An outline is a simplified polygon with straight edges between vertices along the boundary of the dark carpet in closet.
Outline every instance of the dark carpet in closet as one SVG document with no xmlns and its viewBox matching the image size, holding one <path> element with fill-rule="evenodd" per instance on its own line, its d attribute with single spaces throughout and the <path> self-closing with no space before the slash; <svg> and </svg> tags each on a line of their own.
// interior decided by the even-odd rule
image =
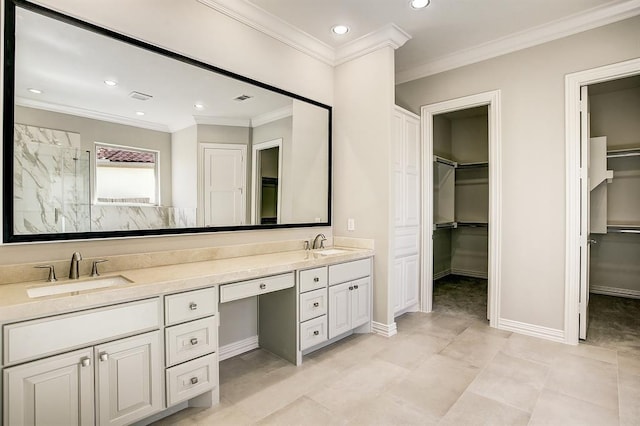
<svg viewBox="0 0 640 426">
<path fill-rule="evenodd" d="M 434 281 L 433 292 L 433 311 L 437 313 L 446 313 L 464 316 L 481 320 L 487 320 L 487 280 L 485 279 L 454 275 L 449 275 Z"/>
<path fill-rule="evenodd" d="M 586 343 L 592 345 L 637 353 L 640 357 L 640 299 L 636 299 L 608 296 L 591 293 L 589 301 L 589 320 Z"/>
</svg>

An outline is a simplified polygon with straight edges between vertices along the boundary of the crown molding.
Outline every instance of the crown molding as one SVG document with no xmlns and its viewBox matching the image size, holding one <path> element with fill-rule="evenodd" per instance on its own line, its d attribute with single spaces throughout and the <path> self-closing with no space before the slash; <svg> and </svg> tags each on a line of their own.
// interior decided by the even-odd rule
<svg viewBox="0 0 640 426">
<path fill-rule="evenodd" d="M 336 49 L 336 56 L 335 65 L 339 65 L 387 46 L 397 49 L 411 39 L 410 35 L 396 25 L 392 23 L 343 45 Z"/>
<path fill-rule="evenodd" d="M 438 58 L 433 61 L 405 70 L 396 73 L 396 85 L 482 61 L 565 37 L 632 17 L 640 14 L 640 0 L 629 0 L 624 2 L 611 5 L 606 5 L 598 7 L 524 31 L 486 43 L 466 49 Z"/>
<path fill-rule="evenodd" d="M 334 65 L 335 57 L 335 53 L 333 48 L 305 32 L 300 30 L 287 22 L 257 6 L 245 0 L 196 0 L 199 2 L 213 9 L 292 47 L 321 61 L 329 65 Z"/>
<path fill-rule="evenodd" d="M 169 127 L 163 124 L 156 123 L 95 111 L 85 109 L 71 106 L 52 103 L 34 100 L 21 97 L 15 97 L 15 105 L 44 110 L 53 112 L 67 114 L 92 119 L 136 127 L 168 133 L 171 131 Z"/>
<path fill-rule="evenodd" d="M 251 119 L 251 127 L 257 127 L 274 121 L 288 117 L 293 115 L 293 105 L 291 104 L 273 111 L 268 112 L 255 117 Z"/>
<path fill-rule="evenodd" d="M 193 118 L 196 124 L 201 125 L 215 125 L 222 126 L 245 127 L 251 127 L 251 120 L 249 119 L 226 117 L 218 117 L 210 116 L 194 115 Z"/>
</svg>

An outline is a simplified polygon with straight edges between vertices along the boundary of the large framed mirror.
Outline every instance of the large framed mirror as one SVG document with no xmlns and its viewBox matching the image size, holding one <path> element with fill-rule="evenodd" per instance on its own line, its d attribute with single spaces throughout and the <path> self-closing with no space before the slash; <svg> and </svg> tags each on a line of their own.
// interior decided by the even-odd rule
<svg viewBox="0 0 640 426">
<path fill-rule="evenodd" d="M 320 103 L 76 19 L 23 0 L 7 0 L 5 6 L 4 36 L 3 237 L 5 243 L 296 227 L 329 226 L 331 215 L 331 107 Z"/>
</svg>

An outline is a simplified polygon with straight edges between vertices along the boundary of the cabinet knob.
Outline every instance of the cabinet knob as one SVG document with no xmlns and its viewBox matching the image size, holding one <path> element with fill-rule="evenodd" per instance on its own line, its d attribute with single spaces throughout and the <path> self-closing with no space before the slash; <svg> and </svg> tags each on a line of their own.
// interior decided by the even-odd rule
<svg viewBox="0 0 640 426">
<path fill-rule="evenodd" d="M 358 289 L 358 285 L 354 285 L 354 289 Z"/>
<path fill-rule="evenodd" d="M 80 361 L 81 366 L 83 367 L 87 367 L 91 365 L 91 358 L 87 357 L 83 357 Z"/>
<path fill-rule="evenodd" d="M 189 309 L 193 311 L 196 310 L 197 310 L 198 305 L 196 304 L 198 303 L 191 302 L 189 305 Z"/>
<path fill-rule="evenodd" d="M 314 302 L 313 305 L 313 307 L 319 307 L 319 302 Z"/>
<path fill-rule="evenodd" d="M 349 286 L 349 290 L 353 290 L 355 288 L 353 286 Z"/>
<path fill-rule="evenodd" d="M 314 277 L 313 281 L 315 282 L 319 282 L 319 277 Z"/>
<path fill-rule="evenodd" d="M 109 358 L 109 357 L 108 353 L 104 352 L 101 352 L 99 356 L 100 361 L 103 362 L 107 361 Z"/>
<path fill-rule="evenodd" d="M 262 283 L 259 285 L 259 288 L 263 290 L 266 289 L 266 284 Z"/>
<path fill-rule="evenodd" d="M 197 384 L 199 380 L 198 379 L 197 377 L 192 377 L 190 380 L 191 384 L 195 385 L 196 384 Z"/>
<path fill-rule="evenodd" d="M 316 336 L 319 335 L 319 331 L 317 330 L 316 330 L 312 333 Z"/>
<path fill-rule="evenodd" d="M 195 338 L 191 338 L 190 340 L 191 346 L 192 344 L 194 346 L 198 344 L 198 339 L 194 337 Z"/>
</svg>

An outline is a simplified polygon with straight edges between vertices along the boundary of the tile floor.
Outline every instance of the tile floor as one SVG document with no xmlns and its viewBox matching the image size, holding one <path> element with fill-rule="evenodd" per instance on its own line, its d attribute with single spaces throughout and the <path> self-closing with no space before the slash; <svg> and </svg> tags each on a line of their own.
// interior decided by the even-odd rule
<svg viewBox="0 0 640 426">
<path fill-rule="evenodd" d="M 436 286 L 435 311 L 429 314 L 411 313 L 398 318 L 398 335 L 386 338 L 371 334 L 353 336 L 305 357 L 302 366 L 297 367 L 265 351 L 257 350 L 224 361 L 220 364 L 221 404 L 211 409 L 187 409 L 161 421 L 158 425 L 432 425 L 640 425 L 640 352 L 629 346 L 586 344 L 571 346 L 489 328 L 482 316 L 484 312 L 475 305 L 469 310 L 454 305 L 467 303 L 440 295 L 440 305 Z M 442 283 L 457 292 L 462 280 L 450 279 Z"/>
</svg>

